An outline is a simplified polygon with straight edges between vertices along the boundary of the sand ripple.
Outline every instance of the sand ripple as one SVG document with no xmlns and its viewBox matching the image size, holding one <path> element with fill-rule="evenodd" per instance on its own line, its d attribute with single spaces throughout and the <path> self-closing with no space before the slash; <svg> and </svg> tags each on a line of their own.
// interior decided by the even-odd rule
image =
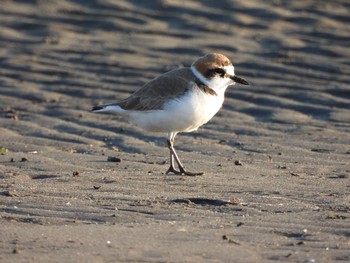
<svg viewBox="0 0 350 263">
<path fill-rule="evenodd" d="M 0 146 L 9 150 L 0 154 L 0 222 L 4 226 L 0 257 L 9 262 L 21 255 L 31 261 L 46 262 L 48 253 L 55 262 L 64 254 L 76 255 L 76 261 L 121 260 L 177 261 L 180 247 L 185 261 L 231 261 L 233 251 L 239 262 L 285 261 L 312 262 L 348 261 L 349 216 L 350 98 L 349 3 L 345 1 L 131 1 L 21 1 L 1 1 L 0 16 Z M 93 104 L 112 102 L 124 98 L 150 79 L 173 68 L 190 64 L 194 59 L 208 52 L 221 52 L 231 58 L 237 66 L 235 71 L 249 81 L 250 87 L 235 86 L 229 89 L 223 109 L 212 121 L 195 133 L 179 136 L 177 142 L 179 153 L 189 168 L 206 170 L 206 175 L 200 178 L 164 177 L 168 155 L 162 135 L 144 132 L 117 116 L 92 114 L 88 112 Z M 239 199 L 241 204 L 237 206 L 219 206 L 173 203 L 169 201 L 191 197 L 218 200 Z M 123 160 L 119 163 L 107 162 L 107 156 L 117 156 Z M 107 236 L 112 240 L 113 253 L 105 243 Z M 239 159 L 243 166 L 233 165 Z M 223 234 L 231 238 L 222 241 Z M 17 256 L 14 249 L 23 250 Z M 45 241 L 40 233 L 47 233 Z"/>
</svg>

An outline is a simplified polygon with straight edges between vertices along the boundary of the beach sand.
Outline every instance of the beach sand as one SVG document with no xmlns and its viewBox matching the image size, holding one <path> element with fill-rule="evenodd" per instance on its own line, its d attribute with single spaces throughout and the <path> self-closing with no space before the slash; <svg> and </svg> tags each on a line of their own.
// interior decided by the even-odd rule
<svg viewBox="0 0 350 263">
<path fill-rule="evenodd" d="M 0 17 L 0 210 L 0 262 L 350 262 L 350 67 L 349 2 L 344 0 L 330 1 L 135 1 L 89 1 L 75 0 L 47 1 L 35 0 L 25 1 L 1 0 Z M 132 125 L 123 116 L 89 113 L 92 105 L 115 102 L 128 96 L 152 78 L 174 68 L 190 65 L 196 58 L 210 52 L 221 52 L 234 61 L 237 74 L 250 82 L 249 86 L 235 86 L 228 89 L 222 110 L 208 123 L 195 132 L 177 136 L 175 148 L 188 170 L 205 172 L 204 176 L 194 177 L 164 175 L 169 163 L 164 134 L 146 132 Z M 107 161 L 109 156 L 116 157 L 116 162 Z"/>
</svg>

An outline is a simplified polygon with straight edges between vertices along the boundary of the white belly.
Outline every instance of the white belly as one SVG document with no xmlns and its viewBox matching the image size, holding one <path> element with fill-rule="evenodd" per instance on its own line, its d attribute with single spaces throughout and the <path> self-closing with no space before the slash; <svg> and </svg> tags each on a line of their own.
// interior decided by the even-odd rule
<svg viewBox="0 0 350 263">
<path fill-rule="evenodd" d="M 141 111 L 143 112 L 137 111 L 130 112 L 129 116 L 130 116 L 133 123 L 147 130 L 159 132 L 190 132 L 195 130 L 199 127 L 206 123 L 218 112 L 222 105 L 224 100 L 224 94 L 213 95 L 207 94 L 198 89 L 194 89 L 178 100 L 173 100 L 165 104 L 163 110 Z"/>
</svg>

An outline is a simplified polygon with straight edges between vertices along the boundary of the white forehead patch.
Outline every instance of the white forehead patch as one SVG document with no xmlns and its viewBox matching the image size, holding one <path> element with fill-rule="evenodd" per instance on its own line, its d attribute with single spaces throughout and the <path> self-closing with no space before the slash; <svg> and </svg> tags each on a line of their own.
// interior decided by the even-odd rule
<svg viewBox="0 0 350 263">
<path fill-rule="evenodd" d="M 232 65 L 228 65 L 230 66 L 224 66 L 223 68 L 227 74 L 234 76 L 234 66 Z"/>
</svg>

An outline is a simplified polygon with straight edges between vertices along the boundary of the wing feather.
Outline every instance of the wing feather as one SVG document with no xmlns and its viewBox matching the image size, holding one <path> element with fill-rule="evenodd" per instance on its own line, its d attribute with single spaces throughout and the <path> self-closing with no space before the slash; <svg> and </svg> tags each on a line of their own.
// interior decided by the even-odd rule
<svg viewBox="0 0 350 263">
<path fill-rule="evenodd" d="M 192 72 L 189 68 L 184 68 L 180 69 L 177 69 L 164 74 L 152 80 L 146 84 L 139 90 L 134 93 L 128 98 L 117 103 L 120 107 L 126 110 L 142 111 L 162 109 L 165 102 L 171 99 L 179 97 L 185 94 L 188 90 L 190 86 L 190 82 L 195 80 L 195 77 Z"/>
</svg>

